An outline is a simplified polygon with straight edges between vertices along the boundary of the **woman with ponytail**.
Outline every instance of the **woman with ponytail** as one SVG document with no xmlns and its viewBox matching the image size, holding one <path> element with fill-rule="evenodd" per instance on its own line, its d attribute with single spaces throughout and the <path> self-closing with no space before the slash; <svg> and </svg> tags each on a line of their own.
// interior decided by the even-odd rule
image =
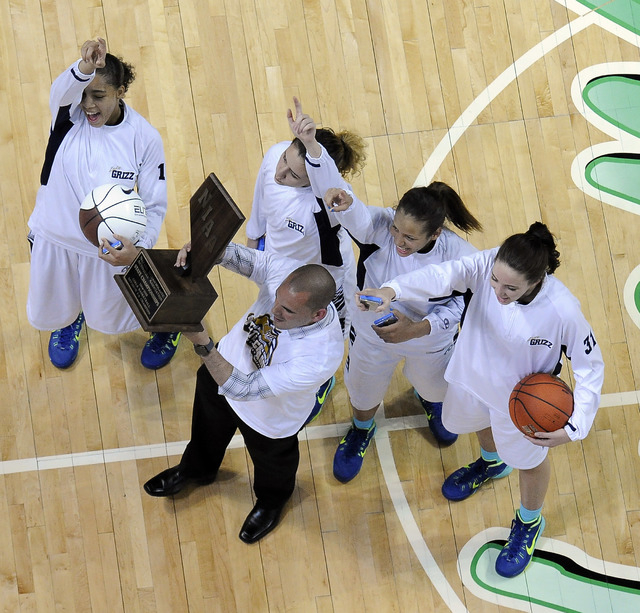
<svg viewBox="0 0 640 613">
<path fill-rule="evenodd" d="M 585 438 L 592 426 L 599 403 L 604 374 L 602 355 L 592 330 L 581 311 L 579 302 L 553 274 L 559 265 L 559 255 L 552 235 L 544 224 L 536 222 L 524 233 L 511 236 L 500 247 L 396 277 L 378 289 L 365 289 L 363 293 L 375 295 L 383 299 L 380 312 L 394 301 L 414 303 L 452 292 L 473 291 L 455 350 L 444 376 L 449 383 L 443 407 L 443 424 L 457 434 L 476 432 L 481 449 L 481 458 L 455 471 L 443 482 L 442 491 L 447 500 L 463 501 L 489 480 L 507 476 L 513 468 L 518 468 L 521 504 L 512 523 L 510 536 L 496 560 L 496 571 L 507 578 L 520 574 L 531 560 L 536 543 L 546 524 L 541 512 L 550 478 L 548 448 Z M 565 427 L 553 432 L 524 436 L 511 422 L 508 409 L 509 396 L 515 385 L 527 375 L 538 372 L 556 374 L 560 373 L 563 352 L 571 361 L 575 381 L 573 413 Z"/>
<path fill-rule="evenodd" d="M 351 314 L 345 301 L 345 295 L 351 296 L 355 290 L 355 261 L 351 241 L 348 235 L 335 219 L 330 218 L 322 199 L 323 193 L 314 188 L 311 176 L 319 170 L 306 163 L 306 148 L 313 143 L 326 152 L 334 168 L 338 168 L 339 185 L 349 186 L 343 178 L 360 171 L 364 164 L 366 143 L 361 137 L 350 131 L 335 132 L 329 128 L 317 128 L 313 119 L 302 113 L 301 103 L 294 97 L 296 120 L 291 110 L 287 111 L 288 120 L 294 134 L 293 141 L 284 141 L 272 146 L 265 155 L 257 177 L 250 217 L 246 225 L 247 246 L 307 263 L 321 264 L 330 272 L 336 283 L 336 295 L 332 301 L 338 312 L 343 331 L 347 329 Z M 335 384 L 333 376 L 320 387 L 306 423 L 310 423 L 318 416 L 327 397 Z M 304 118 L 304 144 L 299 137 L 299 125 Z"/>
<path fill-rule="evenodd" d="M 373 325 L 379 314 L 354 309 L 351 322 L 349 356 L 345 367 L 344 378 L 352 406 L 353 423 L 336 450 L 333 466 L 334 476 L 343 483 L 352 480 L 360 471 L 365 453 L 375 433 L 375 414 L 384 397 L 396 366 L 404 360 L 404 374 L 414 387 L 429 420 L 429 426 L 437 441 L 443 444 L 451 444 L 458 438 L 441 425 L 441 409 L 446 387 L 444 372 L 450 358 L 464 306 L 463 296 L 447 293 L 428 303 L 423 301 L 400 305 L 394 312 L 397 322 L 385 327 Z M 306 166 L 314 192 L 322 193 L 334 222 L 342 225 L 356 241 L 360 249 L 357 284 L 377 287 L 385 280 L 393 276 L 475 252 L 475 248 L 443 225 L 448 221 L 464 232 L 480 229 L 481 225 L 469 211 L 457 193 L 445 183 L 435 182 L 428 186 L 410 189 L 401 199 L 396 209 L 365 205 L 353 195 L 348 185 L 340 179 L 339 172 L 325 148 L 307 136 L 307 116 L 301 115 L 291 128 L 307 149 Z"/>
<path fill-rule="evenodd" d="M 308 263 L 323 264 L 336 280 L 337 292 L 334 302 L 343 324 L 347 313 L 345 305 L 343 289 L 345 282 L 349 285 L 348 274 L 355 275 L 355 263 L 350 238 L 337 222 L 330 219 L 322 201 L 322 194 L 314 190 L 305 165 L 306 148 L 297 136 L 291 141 L 284 141 L 272 146 L 265 155 L 256 182 L 251 212 L 246 229 L 248 246 Z M 309 135 L 324 147 L 339 170 L 341 182 L 344 177 L 361 170 L 366 156 L 364 152 L 366 145 L 360 136 L 348 131 L 336 133 L 330 128 L 317 128 L 310 117 L 309 121 L 313 126 L 313 134 Z M 302 112 L 300 101 L 294 98 L 297 115 L 301 116 Z M 292 111 L 288 110 L 289 123 L 293 124 Z"/>
</svg>

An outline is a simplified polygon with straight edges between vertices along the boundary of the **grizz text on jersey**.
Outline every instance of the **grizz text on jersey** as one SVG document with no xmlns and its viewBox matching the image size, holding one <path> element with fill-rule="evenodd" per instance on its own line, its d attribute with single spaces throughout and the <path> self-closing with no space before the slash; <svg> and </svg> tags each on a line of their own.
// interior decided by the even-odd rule
<svg viewBox="0 0 640 613">
<path fill-rule="evenodd" d="M 287 227 L 296 231 L 304 235 L 305 234 L 303 225 L 294 221 L 287 217 L 286 221 Z"/>
<path fill-rule="evenodd" d="M 536 337 L 531 337 L 529 341 L 530 346 L 537 346 L 542 345 L 551 348 L 553 347 L 553 343 L 549 340 Z"/>
<path fill-rule="evenodd" d="M 111 173 L 112 178 L 117 179 L 125 180 L 129 180 L 133 181 L 135 178 L 134 172 L 128 171 L 124 171 L 113 169 Z"/>
</svg>

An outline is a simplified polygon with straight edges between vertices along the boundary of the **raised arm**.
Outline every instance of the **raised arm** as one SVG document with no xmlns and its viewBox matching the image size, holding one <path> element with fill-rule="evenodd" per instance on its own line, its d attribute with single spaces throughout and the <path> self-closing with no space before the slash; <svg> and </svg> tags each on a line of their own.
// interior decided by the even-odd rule
<svg viewBox="0 0 640 613">
<path fill-rule="evenodd" d="M 369 207 L 362 202 L 349 190 L 334 187 L 327 190 L 324 196 L 324 201 L 333 217 L 349 232 L 352 237 L 363 244 L 370 243 L 378 244 L 388 233 L 391 218 L 387 216 L 381 207 Z"/>
<path fill-rule="evenodd" d="M 432 264 L 398 276 L 382 284 L 381 290 L 391 291 L 396 301 L 418 301 L 447 296 L 457 293 L 463 294 L 468 290 L 475 292 L 480 285 L 487 283 L 488 276 L 494 262 L 497 248 L 489 250 L 480 251 L 455 260 L 446 261 L 439 264 Z"/>
<path fill-rule="evenodd" d="M 107 51 L 105 39 L 97 38 L 97 40 L 89 40 L 84 43 L 81 49 L 81 60 L 78 65 L 79 70 L 84 74 L 88 75 L 93 73 L 98 68 L 103 68 L 105 65 L 105 60 Z"/>
<path fill-rule="evenodd" d="M 82 93 L 92 80 L 96 69 L 104 67 L 106 54 L 106 42 L 101 37 L 96 40 L 88 40 L 82 46 L 80 60 L 76 62 L 56 78 L 51 86 L 49 104 L 54 124 L 61 108 L 79 104 L 81 99 Z"/>
<path fill-rule="evenodd" d="M 293 136 L 302 142 L 307 152 L 310 156 L 315 158 L 320 157 L 321 151 L 321 146 L 316 140 L 316 125 L 314 120 L 308 115 L 303 112 L 301 103 L 295 96 L 293 99 L 295 111 L 295 116 L 291 109 L 287 109 L 287 117 Z"/>
<path fill-rule="evenodd" d="M 317 127 L 315 121 L 308 115 L 303 112 L 301 102 L 294 96 L 295 114 L 288 108 L 287 115 L 293 136 L 301 141 L 306 150 L 305 166 L 315 197 L 322 199 L 327 189 L 332 188 L 350 189 L 349 185 L 342 176 L 334 160 L 327 151 L 316 139 Z"/>
</svg>

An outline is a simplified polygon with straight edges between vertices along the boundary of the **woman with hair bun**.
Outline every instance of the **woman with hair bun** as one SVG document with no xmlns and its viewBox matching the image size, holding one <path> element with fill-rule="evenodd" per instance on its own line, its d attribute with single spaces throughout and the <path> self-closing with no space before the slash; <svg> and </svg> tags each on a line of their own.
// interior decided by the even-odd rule
<svg viewBox="0 0 640 613">
<path fill-rule="evenodd" d="M 481 458 L 455 471 L 443 482 L 442 491 L 447 500 L 465 500 L 489 480 L 507 476 L 513 468 L 519 469 L 521 503 L 513 521 L 509 538 L 496 560 L 496 572 L 507 578 L 522 573 L 531 560 L 535 546 L 545 524 L 541 511 L 550 479 L 548 448 L 585 438 L 593 423 L 599 404 L 604 375 L 602 355 L 592 330 L 581 311 L 579 302 L 553 274 L 559 265 L 559 255 L 552 235 L 545 224 L 536 221 L 526 232 L 509 237 L 500 247 L 396 277 L 378 289 L 365 289 L 363 293 L 376 295 L 383 299 L 381 310 L 393 301 L 425 301 L 452 291 L 473 291 L 454 353 L 445 373 L 449 385 L 443 406 L 443 424 L 457 434 L 476 432 L 481 448 Z M 565 427 L 556 431 L 526 436 L 515 427 L 509 416 L 508 403 L 512 389 L 525 376 L 537 372 L 557 374 L 561 371 L 563 353 L 570 359 L 575 380 L 574 411 Z"/>
<path fill-rule="evenodd" d="M 34 210 L 29 220 L 32 245 L 30 283 L 26 312 L 31 325 L 40 330 L 52 330 L 48 351 L 51 362 L 58 368 L 67 368 L 73 364 L 78 354 L 80 333 L 85 319 L 88 326 L 105 334 L 125 333 L 139 328 L 139 324 L 114 280 L 115 267 L 129 266 L 137 254 L 137 247 L 151 248 L 156 243 L 167 208 L 166 168 L 161 136 L 149 122 L 126 104 L 123 99 L 135 76 L 131 65 L 107 52 L 105 39 L 87 40 L 81 48 L 81 57 L 53 81 L 50 94 L 50 108 L 53 119 Z M 136 190 L 146 205 L 147 228 L 135 245 L 123 237 L 118 237 L 122 246 L 118 249 L 106 242 L 98 249 L 83 236 L 78 217 L 81 202 L 95 188 L 106 183 L 117 183 Z M 140 359 L 146 368 L 156 369 L 167 364 L 175 352 L 181 333 L 155 333 L 144 348 Z"/>
<path fill-rule="evenodd" d="M 463 296 L 448 292 L 431 301 L 414 301 L 400 305 L 393 310 L 395 323 L 382 327 L 373 323 L 380 317 L 374 310 L 357 310 L 353 313 L 350 334 L 349 358 L 345 366 L 344 379 L 349 395 L 353 418 L 351 426 L 340 442 L 334 455 L 333 474 L 343 484 L 353 479 L 360 471 L 366 451 L 376 431 L 375 414 L 383 399 L 397 365 L 404 360 L 403 372 L 414 388 L 428 419 L 429 428 L 438 442 L 445 445 L 454 443 L 458 436 L 444 428 L 441 421 L 441 409 L 447 386 L 444 373 L 452 353 L 464 305 Z M 325 201 L 338 221 L 358 243 L 360 254 L 357 285 L 377 287 L 390 277 L 416 270 L 428 265 L 458 258 L 476 251 L 474 247 L 445 226 L 447 222 L 464 232 L 481 229 L 481 225 L 466 207 L 459 195 L 449 186 L 441 182 L 433 182 L 429 186 L 412 188 L 404 194 L 395 208 L 364 205 L 349 189 L 329 188 L 325 194 Z M 317 150 L 315 163 L 326 170 L 322 177 L 312 177 L 324 185 L 331 184 L 331 161 Z M 338 173 L 333 168 L 334 183 Z"/>
</svg>

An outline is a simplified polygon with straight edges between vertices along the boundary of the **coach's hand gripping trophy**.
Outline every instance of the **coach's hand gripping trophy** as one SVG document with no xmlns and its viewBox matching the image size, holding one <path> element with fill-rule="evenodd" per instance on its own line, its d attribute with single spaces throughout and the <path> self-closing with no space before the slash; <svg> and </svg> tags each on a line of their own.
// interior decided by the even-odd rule
<svg viewBox="0 0 640 613">
<path fill-rule="evenodd" d="M 178 249 L 141 249 L 137 257 L 124 273 L 115 275 L 115 279 L 143 329 L 150 332 L 187 331 L 202 331 L 201 321 L 217 297 L 217 293 L 206 277 L 244 221 L 244 216 L 215 175 L 211 173 L 190 200 L 191 251 L 189 266 L 182 269 L 175 267 Z"/>
</svg>

